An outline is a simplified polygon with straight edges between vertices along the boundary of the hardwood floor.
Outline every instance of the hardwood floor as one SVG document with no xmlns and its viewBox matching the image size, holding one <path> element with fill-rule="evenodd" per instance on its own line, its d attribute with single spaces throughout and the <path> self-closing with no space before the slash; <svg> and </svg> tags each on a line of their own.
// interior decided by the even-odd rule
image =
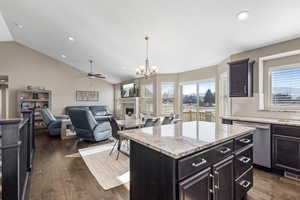
<svg viewBox="0 0 300 200">
<path fill-rule="evenodd" d="M 273 174 L 258 170 L 255 170 L 254 177 L 254 187 L 249 191 L 247 200 L 300 200 L 300 182 L 295 181 L 278 175 Z"/>
<path fill-rule="evenodd" d="M 40 134 L 37 134 L 36 143 L 37 141 L 37 148 L 35 156 L 34 167 L 31 182 L 30 199 L 33 200 L 128 200 L 129 198 L 128 190 L 123 186 L 118 187 L 108 191 L 104 191 L 89 171 L 84 162 L 77 153 L 77 150 L 92 145 L 89 143 L 83 142 L 79 142 L 75 139 L 67 140 L 61 140 L 58 138 L 49 137 L 44 133 Z"/>
<path fill-rule="evenodd" d="M 83 160 L 79 156 L 77 153 L 78 148 L 82 148 L 96 144 L 92 144 L 84 142 L 79 142 L 75 139 L 69 140 L 61 140 L 58 138 L 48 137 L 46 133 L 37 134 L 37 149 L 35 157 L 34 166 L 31 182 L 30 193 L 30 199 L 33 200 L 129 200 L 129 193 L 125 187 L 121 186 L 108 191 L 104 191 L 89 171 Z M 300 200 L 300 182 L 293 181 L 280 176 L 264 172 L 265 171 L 255 170 L 254 177 L 254 188 L 250 191 L 247 200 Z"/>
</svg>

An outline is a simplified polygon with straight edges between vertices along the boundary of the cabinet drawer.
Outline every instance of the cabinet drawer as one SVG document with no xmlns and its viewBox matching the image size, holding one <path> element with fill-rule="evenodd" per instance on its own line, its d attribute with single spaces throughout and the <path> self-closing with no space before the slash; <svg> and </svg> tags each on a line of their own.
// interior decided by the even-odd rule
<svg viewBox="0 0 300 200">
<path fill-rule="evenodd" d="M 300 127 L 291 126 L 277 125 L 272 125 L 272 134 L 287 136 L 296 137 L 296 138 L 300 138 Z"/>
<path fill-rule="evenodd" d="M 238 179 L 235 182 L 235 200 L 241 200 L 252 187 L 253 185 L 253 167 L 251 167 L 247 172 Z"/>
<path fill-rule="evenodd" d="M 247 149 L 240 151 L 236 153 L 235 154 L 235 179 L 239 178 L 241 175 L 251 168 L 251 167 L 253 163 L 253 145 L 252 145 L 247 148 Z"/>
<path fill-rule="evenodd" d="M 233 141 L 230 141 L 225 143 L 208 149 L 203 151 L 184 158 L 179 160 L 178 161 L 178 179 L 181 180 L 200 171 L 205 168 L 225 158 L 233 153 Z"/>
<path fill-rule="evenodd" d="M 243 148 L 244 147 L 248 145 L 253 144 L 253 134 L 252 133 L 245 136 L 239 137 L 241 138 L 236 138 L 235 141 L 235 150 L 236 152 Z"/>
</svg>

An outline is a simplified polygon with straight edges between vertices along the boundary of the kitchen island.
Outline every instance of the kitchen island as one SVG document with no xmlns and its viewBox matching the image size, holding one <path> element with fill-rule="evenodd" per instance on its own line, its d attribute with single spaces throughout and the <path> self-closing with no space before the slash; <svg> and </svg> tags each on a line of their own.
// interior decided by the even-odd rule
<svg viewBox="0 0 300 200">
<path fill-rule="evenodd" d="M 253 185 L 252 162 L 252 132 L 254 128 L 195 121 L 193 122 L 182 122 L 175 124 L 139 129 L 128 130 L 119 133 L 124 137 L 130 140 L 130 200 L 207 200 L 211 199 L 222 200 L 238 200 L 242 199 Z"/>
</svg>

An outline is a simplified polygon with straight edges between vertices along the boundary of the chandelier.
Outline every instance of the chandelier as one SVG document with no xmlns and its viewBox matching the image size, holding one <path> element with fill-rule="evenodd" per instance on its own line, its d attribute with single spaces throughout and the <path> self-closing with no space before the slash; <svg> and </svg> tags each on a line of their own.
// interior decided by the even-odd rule
<svg viewBox="0 0 300 200">
<path fill-rule="evenodd" d="M 145 66 L 139 66 L 136 70 L 136 75 L 143 76 L 147 79 L 150 76 L 158 72 L 158 67 L 156 66 L 152 66 L 150 67 L 149 63 L 148 52 L 149 44 L 148 46 L 149 37 L 147 36 L 145 37 L 146 43 L 146 55 Z"/>
</svg>

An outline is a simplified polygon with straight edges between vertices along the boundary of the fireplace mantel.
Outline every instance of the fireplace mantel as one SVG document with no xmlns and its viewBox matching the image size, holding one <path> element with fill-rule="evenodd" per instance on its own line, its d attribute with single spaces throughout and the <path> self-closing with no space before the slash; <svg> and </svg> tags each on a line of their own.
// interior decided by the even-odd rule
<svg viewBox="0 0 300 200">
<path fill-rule="evenodd" d="M 137 101 L 138 102 L 139 101 L 139 97 L 129 97 L 125 98 L 122 98 L 120 99 L 122 104 L 124 101 L 124 103 L 131 102 L 136 102 Z"/>
</svg>

